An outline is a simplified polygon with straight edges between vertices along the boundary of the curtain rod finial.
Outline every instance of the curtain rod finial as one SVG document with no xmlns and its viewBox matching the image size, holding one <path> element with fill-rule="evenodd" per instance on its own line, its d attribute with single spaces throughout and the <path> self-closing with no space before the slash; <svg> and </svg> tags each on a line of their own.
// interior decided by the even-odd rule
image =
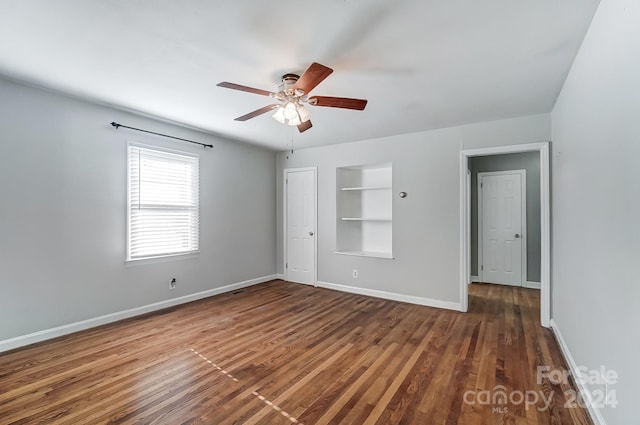
<svg viewBox="0 0 640 425">
<path fill-rule="evenodd" d="M 119 128 L 120 124 L 119 124 L 115 122 L 111 122 L 111 125 L 117 129 Z"/>
</svg>

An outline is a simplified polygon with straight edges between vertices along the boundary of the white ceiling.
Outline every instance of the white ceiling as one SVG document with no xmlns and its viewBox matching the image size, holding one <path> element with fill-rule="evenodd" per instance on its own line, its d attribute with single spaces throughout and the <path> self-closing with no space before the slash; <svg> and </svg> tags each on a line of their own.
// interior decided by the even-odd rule
<svg viewBox="0 0 640 425">
<path fill-rule="evenodd" d="M 0 0 L 0 74 L 194 126 L 214 133 L 280 150 L 325 145 L 550 111 L 600 0 L 325 0 L 319 1 L 245 0 L 226 1 L 196 0 Z M 363 98 L 370 100 L 364 112 L 311 106 L 313 128 L 301 135 L 297 129 L 277 123 L 267 114 L 242 123 L 232 119 L 273 102 L 267 97 L 216 87 L 221 80 L 274 91 L 282 73 L 301 73 L 314 61 L 333 68 L 335 72 L 315 89 L 311 94 Z"/>
</svg>

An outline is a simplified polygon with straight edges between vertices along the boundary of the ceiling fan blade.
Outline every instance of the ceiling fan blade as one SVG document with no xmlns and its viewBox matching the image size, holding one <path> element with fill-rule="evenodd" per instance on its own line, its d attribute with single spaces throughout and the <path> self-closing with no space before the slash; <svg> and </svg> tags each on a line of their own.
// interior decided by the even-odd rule
<svg viewBox="0 0 640 425">
<path fill-rule="evenodd" d="M 367 100 L 362 99 L 348 98 L 337 97 L 317 96 L 309 98 L 309 104 L 316 106 L 332 107 L 349 109 L 360 110 L 364 110 L 367 104 Z"/>
<path fill-rule="evenodd" d="M 307 130 L 311 128 L 312 126 L 311 120 L 306 120 L 308 121 L 303 122 L 297 126 L 298 129 L 300 133 L 302 133 Z"/>
<path fill-rule="evenodd" d="M 216 86 L 232 89 L 266 96 L 270 96 L 274 95 L 274 93 L 267 91 L 250 87 L 237 84 L 228 82 L 220 82 Z"/>
<path fill-rule="evenodd" d="M 310 66 L 298 80 L 295 84 L 293 90 L 300 90 L 307 94 L 321 82 L 329 76 L 334 70 L 318 63 L 313 62 Z"/>
<path fill-rule="evenodd" d="M 272 104 L 261 108 L 247 114 L 234 119 L 234 120 L 239 121 L 246 121 L 250 119 L 266 113 L 280 106 L 280 105 L 276 104 Z"/>
</svg>

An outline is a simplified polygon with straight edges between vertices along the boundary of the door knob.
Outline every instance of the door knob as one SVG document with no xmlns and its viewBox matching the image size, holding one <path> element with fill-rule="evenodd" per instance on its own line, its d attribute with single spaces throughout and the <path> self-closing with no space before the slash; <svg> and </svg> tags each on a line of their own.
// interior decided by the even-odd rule
<svg viewBox="0 0 640 425">
<path fill-rule="evenodd" d="M 520 238 L 520 234 L 517 234 L 517 233 L 513 236 L 517 239 L 518 238 Z"/>
<path fill-rule="evenodd" d="M 314 234 L 314 232 L 310 231 L 309 234 L 311 236 L 315 235 Z"/>
</svg>

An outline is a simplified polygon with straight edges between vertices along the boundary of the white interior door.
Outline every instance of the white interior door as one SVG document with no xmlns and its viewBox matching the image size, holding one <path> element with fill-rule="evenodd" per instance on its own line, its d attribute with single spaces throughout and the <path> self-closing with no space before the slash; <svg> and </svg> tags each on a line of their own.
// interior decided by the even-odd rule
<svg viewBox="0 0 640 425">
<path fill-rule="evenodd" d="M 523 256 L 523 216 L 524 212 L 523 187 L 524 176 L 522 171 L 511 173 L 506 172 L 492 175 L 480 175 L 482 203 L 482 262 L 481 267 L 482 281 L 517 286 L 522 286 Z"/>
<path fill-rule="evenodd" d="M 304 169 L 302 170 L 285 170 L 286 204 L 286 245 L 285 274 L 288 281 L 316 285 L 316 169 Z"/>
</svg>

